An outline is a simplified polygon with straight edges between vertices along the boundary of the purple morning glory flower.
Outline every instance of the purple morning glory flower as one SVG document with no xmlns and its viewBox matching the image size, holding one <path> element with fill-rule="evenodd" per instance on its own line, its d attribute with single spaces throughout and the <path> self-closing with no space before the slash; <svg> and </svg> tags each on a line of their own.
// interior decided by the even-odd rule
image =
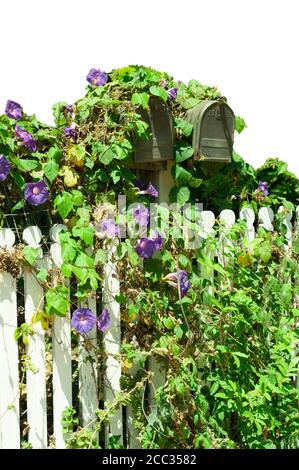
<svg viewBox="0 0 299 470">
<path fill-rule="evenodd" d="M 144 237 L 145 238 L 141 238 L 135 247 L 135 249 L 138 255 L 142 258 L 148 258 L 152 257 L 156 250 L 156 242 L 152 239 Z"/>
<path fill-rule="evenodd" d="M 147 183 L 143 182 L 145 181 L 140 180 L 136 180 L 135 183 L 135 187 L 139 188 L 142 191 L 146 190 L 147 186 Z"/>
<path fill-rule="evenodd" d="M 108 311 L 105 307 L 102 311 L 102 312 L 98 319 L 97 324 L 98 329 L 104 333 L 106 333 L 110 326 L 111 322 L 110 316 Z"/>
<path fill-rule="evenodd" d="M 170 101 L 174 101 L 176 99 L 178 91 L 178 89 L 174 87 L 175 88 L 171 88 L 167 90 L 168 98 Z"/>
<path fill-rule="evenodd" d="M 186 271 L 182 270 L 178 270 L 177 272 L 170 273 L 163 278 L 172 286 L 178 288 L 180 296 L 181 297 L 182 297 L 186 294 L 190 287 L 190 282 L 188 279 Z"/>
<path fill-rule="evenodd" d="M 16 136 L 22 140 L 25 147 L 32 152 L 34 152 L 37 150 L 37 146 L 36 141 L 33 137 L 32 134 L 20 127 L 21 126 L 16 125 L 15 130 Z"/>
<path fill-rule="evenodd" d="M 20 120 L 22 117 L 22 108 L 20 104 L 16 102 L 9 100 L 8 100 L 6 104 L 5 111 L 6 115 L 11 118 L 16 120 Z"/>
<path fill-rule="evenodd" d="M 156 251 L 160 251 L 163 245 L 163 239 L 159 232 L 155 230 L 153 233 L 152 238 L 155 244 L 155 249 Z"/>
<path fill-rule="evenodd" d="M 163 78 L 163 79 L 160 80 L 159 86 L 163 88 L 165 88 L 167 86 L 168 82 L 167 80 Z"/>
<path fill-rule="evenodd" d="M 146 194 L 154 197 L 158 197 L 159 194 L 155 187 L 153 186 L 151 182 L 147 185 L 143 182 L 139 180 L 138 179 L 135 183 L 135 186 L 139 188 L 141 190 L 136 194 L 141 195 Z"/>
<path fill-rule="evenodd" d="M 106 73 L 98 69 L 92 68 L 89 72 L 86 78 L 87 81 L 91 84 L 95 86 L 101 86 L 106 84 L 108 80 L 108 77 Z"/>
<path fill-rule="evenodd" d="M 65 106 L 65 108 L 64 108 L 67 113 L 72 114 L 74 113 L 74 105 L 72 104 Z"/>
<path fill-rule="evenodd" d="M 151 184 L 153 183 L 149 183 L 148 187 L 146 191 L 146 195 L 147 194 L 151 196 L 157 198 L 159 194 L 155 187 Z"/>
<path fill-rule="evenodd" d="M 10 164 L 4 155 L 0 155 L 0 181 L 4 181 L 7 177 L 9 173 L 10 169 Z"/>
<path fill-rule="evenodd" d="M 77 308 L 73 313 L 71 322 L 71 326 L 78 332 L 82 334 L 86 334 L 87 333 L 95 327 L 96 323 L 96 318 L 92 311 L 88 308 Z"/>
<path fill-rule="evenodd" d="M 259 182 L 258 187 L 259 190 L 263 192 L 264 196 L 268 196 L 269 194 L 268 183 L 266 182 Z"/>
<path fill-rule="evenodd" d="M 48 200 L 49 195 L 49 191 L 45 182 L 46 181 L 40 180 L 39 182 L 35 182 L 27 183 L 25 187 L 24 196 L 25 200 L 31 205 L 36 206 L 38 206 L 44 203 Z"/>
<path fill-rule="evenodd" d="M 137 205 L 133 210 L 133 215 L 135 220 L 139 225 L 140 226 L 146 226 L 148 225 L 149 219 L 150 214 L 148 209 L 142 204 L 137 204 Z"/>
<path fill-rule="evenodd" d="M 120 235 L 120 229 L 113 219 L 104 219 L 106 220 L 102 220 L 97 226 L 96 229 L 96 233 L 99 238 L 109 238 L 111 239 Z"/>
<path fill-rule="evenodd" d="M 64 134 L 68 137 L 72 137 L 70 138 L 76 139 L 77 137 L 76 123 L 72 123 L 69 127 L 65 127 L 64 130 Z"/>
</svg>

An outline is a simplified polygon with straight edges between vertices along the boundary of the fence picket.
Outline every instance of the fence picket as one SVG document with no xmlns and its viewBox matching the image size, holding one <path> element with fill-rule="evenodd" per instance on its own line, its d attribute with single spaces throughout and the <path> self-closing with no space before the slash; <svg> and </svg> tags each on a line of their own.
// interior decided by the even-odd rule
<svg viewBox="0 0 299 470">
<path fill-rule="evenodd" d="M 0 369 L 2 377 L 0 388 L 0 448 L 20 449 L 19 374 L 18 347 L 14 337 L 14 332 L 17 325 L 17 290 L 16 279 L 8 272 L 0 272 Z M 104 266 L 103 279 L 103 306 L 108 309 L 111 320 L 110 328 L 103 336 L 104 347 L 107 356 L 104 383 L 105 407 L 108 408 L 120 391 L 121 369 L 121 326 L 120 307 L 115 298 L 120 292 L 120 285 L 117 273 L 117 262 L 114 258 L 116 245 L 109 245 L 108 250 L 108 263 Z M 36 334 L 30 336 L 27 351 L 34 370 L 26 370 L 27 406 L 27 416 L 29 428 L 29 441 L 35 449 L 47 448 L 47 409 L 45 353 L 45 337 L 41 324 L 32 324 Z M 65 437 L 62 432 L 61 420 L 64 409 L 72 404 L 72 368 L 70 310 L 65 318 L 55 317 L 52 331 L 53 363 L 53 409 L 54 435 L 56 448 L 65 448 Z M 98 404 L 98 366 L 94 349 L 97 344 L 97 334 L 95 328 L 85 338 L 79 337 L 79 384 L 80 424 L 93 430 Z M 223 210 L 219 217 L 220 224 L 219 237 L 221 249 L 215 253 L 213 242 L 203 245 L 202 250 L 206 259 L 213 259 L 217 253 L 220 264 L 225 267 L 230 265 L 232 242 L 228 233 L 235 222 L 235 214 L 230 210 Z M 31 271 L 24 271 L 25 321 L 30 324 L 35 310 L 43 308 L 43 289 Z M 155 355 L 149 359 L 148 367 L 151 372 L 149 391 L 149 404 L 152 417 L 158 412 L 155 397 L 157 389 L 165 384 L 167 371 Z M 41 268 L 51 265 L 54 280 L 62 262 L 59 233 L 65 226 L 58 224 L 51 228 L 52 245 L 50 249 L 51 257 L 42 258 L 42 250 L 35 266 Z M 280 207 L 278 212 L 283 214 L 283 223 L 286 228 L 287 249 L 299 232 L 299 207 L 296 208 L 296 219 L 292 228 L 292 211 Z M 119 435 L 122 445 L 124 435 L 122 409 L 121 405 L 115 411 L 106 430 L 106 448 L 111 435 Z M 134 426 L 134 417 L 132 408 L 129 404 L 126 409 L 126 440 L 128 448 L 139 448 L 138 433 Z M 246 237 L 245 246 L 250 246 L 255 237 L 255 215 L 253 209 L 245 208 L 240 211 L 240 219 L 246 221 L 245 233 Z M 215 215 L 209 211 L 203 211 L 199 225 L 200 242 L 214 234 Z M 23 238 L 28 247 L 40 248 L 42 235 L 38 227 L 32 226 L 24 229 Z M 269 231 L 273 231 L 274 214 L 271 208 L 263 207 L 258 212 L 258 226 Z M 12 250 L 15 241 L 14 231 L 8 229 L 0 229 L 0 249 Z M 96 292 L 92 292 L 87 300 L 79 304 L 83 307 L 88 306 L 96 315 L 97 311 Z M 213 281 L 214 271 L 212 265 L 201 265 L 201 276 Z M 137 373 L 140 366 L 135 364 L 129 372 L 133 375 Z M 294 307 L 298 306 L 298 297 L 294 296 Z M 299 389 L 299 371 L 296 382 Z"/>
<path fill-rule="evenodd" d="M 103 300 L 103 305 L 108 311 L 110 316 L 111 322 L 110 328 L 104 336 L 104 346 L 107 356 L 105 377 L 104 381 L 105 393 L 105 401 L 107 407 L 109 403 L 113 401 L 118 392 L 120 392 L 121 364 L 120 358 L 121 346 L 120 308 L 119 303 L 115 300 L 115 296 L 120 294 L 120 289 L 119 280 L 117 275 L 116 264 L 113 259 L 117 246 L 112 244 L 108 249 L 108 261 L 104 267 Z M 111 419 L 109 427 L 106 431 L 106 446 L 108 443 L 110 435 L 120 435 L 120 443 L 123 443 L 122 426 L 122 409 L 121 404 Z"/>
<path fill-rule="evenodd" d="M 283 220 L 283 225 L 285 226 L 286 230 L 285 237 L 287 242 L 285 248 L 286 250 L 291 246 L 292 242 L 293 235 L 292 224 L 293 211 L 285 208 L 286 207 L 280 206 L 278 210 L 278 213 L 282 214 Z"/>
<path fill-rule="evenodd" d="M 86 338 L 80 337 L 79 354 L 79 391 L 80 411 L 83 427 L 88 425 L 88 429 L 94 430 L 95 426 L 94 420 L 95 418 L 95 412 L 98 407 L 98 381 L 96 357 L 94 349 L 97 345 L 97 331 L 95 327 L 91 331 L 86 334 Z M 86 302 L 82 303 L 82 307 L 89 307 L 96 315 L 96 294 L 92 293 Z M 97 436 L 94 437 L 97 441 Z"/>
<path fill-rule="evenodd" d="M 140 448 L 140 444 L 138 440 L 138 431 L 134 425 L 135 417 L 133 410 L 131 405 L 127 405 L 126 408 L 126 422 L 127 436 L 126 434 L 127 442 L 127 448 L 130 449 L 136 449 Z M 129 371 L 128 371 L 131 377 L 135 376 L 138 372 L 140 368 L 139 364 L 134 364 L 130 369 Z M 142 395 L 140 392 L 140 400 L 142 400 Z"/>
<path fill-rule="evenodd" d="M 5 449 L 20 449 L 19 393 L 19 374 L 18 351 L 17 343 L 14 338 L 14 332 L 17 326 L 17 299 L 16 280 L 9 272 L 0 272 L 0 368 L 1 374 L 0 399 L 0 448 Z M 15 243 L 15 236 L 11 229 L 5 228 L 0 230 L 0 247 L 10 251 Z"/>
<path fill-rule="evenodd" d="M 202 213 L 200 229 L 199 235 L 202 239 L 206 239 L 214 234 L 214 229 L 213 229 L 215 222 L 215 216 L 213 212 L 209 211 L 203 211 Z M 214 275 L 214 270 L 212 264 L 206 263 L 201 265 L 201 269 L 200 269 L 202 277 L 209 280 L 213 283 Z M 202 248 L 202 252 L 207 260 L 214 261 L 215 255 L 215 249 L 208 243 Z M 211 288 L 209 292 L 212 292 Z"/>
<path fill-rule="evenodd" d="M 232 243 L 228 235 L 231 228 L 235 222 L 235 213 L 229 209 L 225 209 L 220 213 L 219 217 L 220 225 L 219 236 L 219 240 L 221 248 L 218 252 L 218 256 L 219 262 L 222 266 L 226 267 L 229 262 L 230 256 L 231 258 L 230 250 L 232 246 Z"/>
<path fill-rule="evenodd" d="M 273 231 L 274 228 L 272 223 L 274 218 L 274 214 L 272 209 L 268 207 L 261 207 L 258 213 L 259 223 L 259 227 L 261 227 L 269 231 Z"/>
<path fill-rule="evenodd" d="M 53 411 L 54 435 L 56 448 L 61 449 L 65 448 L 65 440 L 61 424 L 62 414 L 65 408 L 72 405 L 72 373 L 71 350 L 71 336 L 70 315 L 69 311 L 66 317 L 60 317 L 56 316 L 53 323 L 53 336 L 52 340 L 53 350 Z M 66 229 L 64 225 L 58 224 L 51 228 L 50 235 L 53 242 L 50 249 L 55 269 L 59 268 L 62 262 L 61 253 L 61 248 L 59 242 L 59 233 L 62 229 Z"/>
<path fill-rule="evenodd" d="M 253 209 L 249 208 L 242 208 L 240 212 L 240 219 L 246 221 L 246 224 L 245 235 L 248 241 L 251 242 L 254 240 L 255 236 L 255 230 L 254 226 L 255 216 Z"/>
<path fill-rule="evenodd" d="M 47 415 L 46 392 L 45 342 L 44 331 L 41 326 L 40 322 L 33 324 L 34 333 L 30 338 L 27 350 L 33 369 L 26 370 L 27 400 L 27 416 L 29 428 L 29 435 L 28 440 L 34 449 L 41 449 L 47 447 Z M 24 275 L 25 321 L 30 324 L 33 316 L 37 309 L 42 311 L 43 305 L 43 289 L 38 281 L 30 271 L 25 271 Z M 39 249 L 42 236 L 39 227 L 32 226 L 25 229 L 23 233 L 23 240 L 31 247 Z M 43 255 L 41 248 L 36 265 L 40 268 L 45 268 L 47 264 L 45 260 L 41 259 Z"/>
</svg>

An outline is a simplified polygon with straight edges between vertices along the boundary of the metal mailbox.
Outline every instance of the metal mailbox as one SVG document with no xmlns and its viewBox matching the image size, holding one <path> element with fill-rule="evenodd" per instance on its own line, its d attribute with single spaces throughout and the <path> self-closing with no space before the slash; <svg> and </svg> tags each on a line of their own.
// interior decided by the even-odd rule
<svg viewBox="0 0 299 470">
<path fill-rule="evenodd" d="M 171 113 L 168 108 L 167 104 L 158 98 L 151 98 L 148 111 L 139 107 L 138 112 L 142 117 L 142 118 L 149 126 L 148 130 L 150 134 L 150 139 L 145 140 L 138 138 L 135 145 L 135 163 L 149 163 L 160 162 L 173 159 L 173 142 L 174 138 L 173 123 L 173 118 Z"/>
<path fill-rule="evenodd" d="M 185 119 L 193 125 L 192 144 L 194 151 L 194 157 L 197 158 L 201 156 L 209 161 L 216 162 L 230 162 L 232 157 L 235 123 L 235 117 L 231 108 L 224 101 L 203 101 L 195 107 L 186 112 Z"/>
</svg>

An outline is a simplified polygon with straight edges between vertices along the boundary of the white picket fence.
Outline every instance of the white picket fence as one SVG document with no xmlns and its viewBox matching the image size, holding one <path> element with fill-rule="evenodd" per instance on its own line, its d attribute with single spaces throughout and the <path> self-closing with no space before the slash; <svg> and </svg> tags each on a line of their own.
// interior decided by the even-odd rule
<svg viewBox="0 0 299 470">
<path fill-rule="evenodd" d="M 9 272 L 0 272 L 0 449 L 20 448 L 20 380 L 18 347 L 13 335 L 18 324 L 17 285 L 16 280 Z M 35 370 L 26 370 L 26 385 L 27 419 L 29 430 L 28 442 L 36 449 L 47 448 L 49 444 L 47 416 L 46 367 L 45 333 L 38 322 L 34 325 L 35 333 L 30 339 L 27 352 Z M 62 412 L 73 404 L 72 389 L 72 362 L 70 312 L 66 318 L 56 317 L 52 330 L 52 380 L 53 394 L 51 404 L 53 412 L 53 433 L 55 448 L 65 448 L 65 442 L 61 424 Z M 104 268 L 103 295 L 103 305 L 109 310 L 112 325 L 104 337 L 104 345 L 107 357 L 104 380 L 105 402 L 110 403 L 120 389 L 121 370 L 120 355 L 121 341 L 120 308 L 114 297 L 119 293 L 120 286 L 112 260 L 113 247 L 111 249 L 108 262 Z M 88 353 L 81 343 L 79 355 L 79 399 L 82 425 L 87 425 L 95 419 L 95 411 L 98 407 L 98 364 L 85 360 Z M 110 435 L 120 435 L 120 443 L 125 441 L 130 449 L 138 447 L 132 411 L 128 406 L 124 426 L 122 409 L 116 410 L 106 434 L 106 443 Z M 24 272 L 25 319 L 29 324 L 35 311 L 42 308 L 43 290 L 30 271 Z M 250 209 L 241 210 L 240 218 L 246 221 L 246 233 L 248 242 L 253 240 L 258 225 L 269 231 L 273 230 L 273 211 L 268 208 L 261 208 L 259 212 L 259 220 L 255 222 L 255 213 Z M 59 231 L 65 226 L 55 225 L 51 230 L 51 246 L 49 255 L 40 257 L 38 265 L 53 270 L 53 277 L 62 262 L 59 241 Z M 205 252 L 210 257 L 218 256 L 219 261 L 224 265 L 228 253 L 226 249 L 231 243 L 227 236 L 228 232 L 237 219 L 231 210 L 223 210 L 219 216 L 222 228 L 219 235 L 224 248 L 221 253 Z M 154 407 L 154 391 L 163 383 L 165 375 L 156 361 L 152 359 L 150 366 L 153 376 L 151 388 L 151 403 Z M 205 238 L 212 234 L 216 218 L 211 211 L 202 211 L 200 237 Z M 35 248 L 40 248 L 42 235 L 38 227 L 32 226 L 25 229 L 23 233 L 24 243 Z M 0 229 L 0 248 L 12 251 L 15 243 L 14 233 L 8 228 Z M 292 224 L 293 213 L 280 208 L 283 214 L 287 240 L 290 245 L 294 232 Z M 96 300 L 95 293 L 91 293 L 87 304 L 96 312 Z M 89 336 L 93 344 L 97 342 L 95 331 L 90 331 Z M 295 232 L 298 224 L 295 217 Z M 214 276 L 210 268 L 209 276 Z M 298 208 L 295 215 L 299 214 Z"/>
</svg>

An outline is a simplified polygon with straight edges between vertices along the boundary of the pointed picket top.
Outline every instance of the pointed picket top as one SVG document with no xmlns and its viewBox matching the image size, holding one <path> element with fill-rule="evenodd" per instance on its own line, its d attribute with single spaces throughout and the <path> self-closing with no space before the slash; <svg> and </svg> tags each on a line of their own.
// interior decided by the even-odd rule
<svg viewBox="0 0 299 470">
<path fill-rule="evenodd" d="M 253 241 L 255 237 L 255 230 L 254 226 L 255 216 L 254 210 L 251 208 L 246 207 L 240 210 L 240 219 L 246 221 L 246 237 L 247 237 L 249 241 Z"/>
<path fill-rule="evenodd" d="M 61 255 L 61 248 L 59 235 L 62 230 L 66 230 L 67 232 L 67 227 L 63 224 L 55 224 L 50 230 L 50 237 L 53 242 L 51 245 L 50 250 L 51 256 L 54 263 L 57 267 L 60 267 L 63 261 Z"/>
<path fill-rule="evenodd" d="M 22 237 L 25 243 L 29 246 L 33 248 L 39 248 L 38 257 L 42 259 L 43 253 L 42 249 L 40 245 L 42 240 L 42 234 L 38 226 L 29 226 L 23 231 L 23 235 Z"/>
<path fill-rule="evenodd" d="M 282 206 L 280 206 L 277 213 L 282 214 L 283 218 L 283 224 L 284 224 L 286 228 L 286 232 L 285 235 L 288 245 L 291 245 L 292 241 L 293 234 L 292 229 L 292 223 L 293 211 Z"/>
<path fill-rule="evenodd" d="M 221 230 L 225 233 L 228 233 L 230 229 L 233 225 L 234 224 L 236 219 L 235 214 L 232 210 L 228 209 L 223 209 L 225 210 L 222 210 L 219 216 L 219 219 L 221 223 L 223 230 Z"/>
<path fill-rule="evenodd" d="M 9 228 L 4 228 L 0 229 L 0 247 L 3 248 L 9 249 L 12 248 L 15 243 L 15 235 L 13 231 Z"/>
<path fill-rule="evenodd" d="M 272 231 L 274 230 L 273 224 L 272 223 L 274 219 L 274 214 L 272 209 L 268 207 L 261 207 L 258 213 L 259 223 L 259 227 L 261 227 L 265 229 L 265 230 Z"/>
<path fill-rule="evenodd" d="M 50 232 L 49 234 L 52 241 L 56 243 L 60 243 L 60 240 L 59 235 L 62 230 L 67 231 L 67 229 L 66 225 L 62 224 L 54 224 L 52 228 L 51 226 Z"/>
<path fill-rule="evenodd" d="M 23 237 L 22 237 L 26 244 L 27 244 L 32 247 L 39 247 L 42 239 L 42 235 L 41 231 L 38 226 L 28 226 L 23 232 Z"/>
<path fill-rule="evenodd" d="M 207 238 L 214 233 L 214 229 L 213 229 L 215 222 L 215 216 L 213 212 L 211 211 L 203 211 L 201 214 L 200 229 L 199 236 L 205 239 Z"/>
</svg>

